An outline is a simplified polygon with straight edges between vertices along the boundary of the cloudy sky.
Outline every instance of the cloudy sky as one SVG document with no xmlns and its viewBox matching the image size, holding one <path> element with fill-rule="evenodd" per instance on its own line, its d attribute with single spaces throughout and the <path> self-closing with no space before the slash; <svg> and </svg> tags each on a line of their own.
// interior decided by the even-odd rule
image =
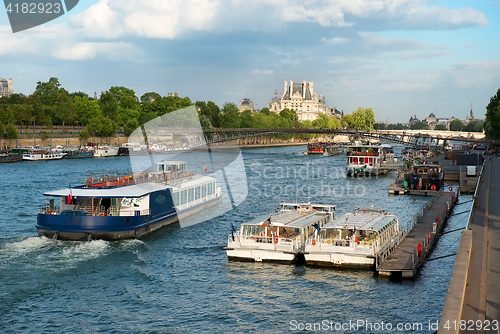
<svg viewBox="0 0 500 334">
<path fill-rule="evenodd" d="M 220 105 L 247 97 L 254 100 L 257 108 L 265 107 L 276 92 L 283 93 L 284 81 L 314 81 L 315 91 L 325 97 L 328 105 L 348 113 L 360 107 L 372 107 L 378 121 L 406 122 L 413 113 L 422 118 L 433 112 L 439 117 L 466 117 L 472 102 L 476 118 L 484 117 L 485 107 L 500 86 L 500 1 L 419 0 L 144 0 L 80 0 L 77 6 L 67 14 L 41 26 L 13 34 L 4 7 L 0 12 L 0 78 L 12 78 L 15 92 L 29 94 L 33 93 L 37 81 L 46 81 L 55 76 L 68 91 L 85 91 L 89 96 L 119 85 L 134 89 L 138 96 L 151 91 L 165 95 L 169 92 L 176 92 L 193 100 L 211 100 Z"/>
</svg>

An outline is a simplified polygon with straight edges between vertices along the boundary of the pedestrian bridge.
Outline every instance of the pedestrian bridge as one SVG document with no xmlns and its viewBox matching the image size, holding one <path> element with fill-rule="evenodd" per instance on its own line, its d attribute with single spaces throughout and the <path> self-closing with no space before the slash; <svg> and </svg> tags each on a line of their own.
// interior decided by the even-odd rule
<svg viewBox="0 0 500 334">
<path fill-rule="evenodd" d="M 370 130 L 338 129 L 289 128 L 217 128 L 215 129 L 204 129 L 203 131 L 205 142 L 202 141 L 201 138 L 190 140 L 192 147 L 202 146 L 206 144 L 212 144 L 240 139 L 289 134 L 316 134 L 337 136 L 335 135 L 347 136 L 351 138 L 356 138 L 375 139 L 381 141 L 399 144 L 418 149 L 428 147 L 431 142 L 434 145 L 442 146 L 451 141 L 482 143 L 500 143 L 499 141 L 488 140 L 484 138 L 484 133 L 448 131 L 418 130 Z M 184 131 L 183 133 L 189 136 L 189 131 Z"/>
</svg>

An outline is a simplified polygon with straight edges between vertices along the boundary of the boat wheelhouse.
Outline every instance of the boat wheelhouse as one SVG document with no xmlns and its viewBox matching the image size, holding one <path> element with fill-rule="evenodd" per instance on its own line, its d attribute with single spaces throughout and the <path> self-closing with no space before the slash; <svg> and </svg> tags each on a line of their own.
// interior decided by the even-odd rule
<svg viewBox="0 0 500 334">
<path fill-rule="evenodd" d="M 442 166 L 436 163 L 431 164 L 415 164 L 411 166 L 411 173 L 409 177 L 409 188 L 412 190 L 431 190 L 435 191 L 439 190 L 443 187 L 444 183 L 444 173 L 442 169 Z"/>
<path fill-rule="evenodd" d="M 109 145 L 105 144 L 107 145 L 102 145 L 95 148 L 94 153 L 94 157 L 104 157 L 117 156 L 118 154 L 118 147 L 112 146 L 113 145 Z"/>
<path fill-rule="evenodd" d="M 123 175 L 116 172 L 89 175 L 85 176 L 85 185 L 43 193 L 47 198 L 46 205 L 39 209 L 36 225 L 39 235 L 65 240 L 79 240 L 98 239 L 111 240 L 141 238 L 164 226 L 177 222 L 181 218 L 201 211 L 209 207 L 220 203 L 222 194 L 221 188 L 216 186 L 216 178 L 196 174 L 186 170 L 186 163 L 181 161 L 158 162 L 156 171 L 127 175 Z"/>
<path fill-rule="evenodd" d="M 343 149 L 340 148 L 336 143 L 328 142 L 320 142 L 316 143 L 308 143 L 307 148 L 307 152 L 306 150 L 305 155 L 338 155 L 343 153 Z"/>
<path fill-rule="evenodd" d="M 397 168 L 401 163 L 397 161 L 397 159 L 394 154 L 390 145 L 375 145 L 371 144 L 367 145 L 357 144 L 349 147 L 347 154 L 347 163 L 346 172 L 348 176 L 367 175 L 373 175 L 386 174 L 388 170 Z"/>
<path fill-rule="evenodd" d="M 31 149 L 24 153 L 23 154 L 22 159 L 25 160 L 30 161 L 51 160 L 56 160 L 61 159 L 63 158 L 65 154 L 61 152 L 55 152 L 50 150 L 40 149 Z"/>
<path fill-rule="evenodd" d="M 327 205 L 317 205 L 309 203 L 297 204 L 299 203 L 281 203 L 281 209 L 279 214 L 256 218 L 251 221 L 242 224 L 239 231 L 234 230 L 228 238 L 228 244 L 225 248 L 229 260 L 243 261 L 293 263 L 303 260 L 302 253 L 304 249 L 306 239 L 315 233 L 315 231 L 332 220 L 335 208 L 335 206 Z"/>
<path fill-rule="evenodd" d="M 359 268 L 372 268 L 390 253 L 402 238 L 402 230 L 399 230 L 398 220 L 396 216 L 390 215 L 383 210 L 357 210 L 339 217 L 322 227 L 320 231 L 310 236 L 306 241 L 304 256 L 307 265 Z"/>
</svg>

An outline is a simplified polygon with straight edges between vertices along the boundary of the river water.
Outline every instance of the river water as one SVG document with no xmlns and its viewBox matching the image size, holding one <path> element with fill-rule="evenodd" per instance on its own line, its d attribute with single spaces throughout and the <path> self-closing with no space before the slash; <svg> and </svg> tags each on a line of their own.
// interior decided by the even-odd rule
<svg viewBox="0 0 500 334">
<path fill-rule="evenodd" d="M 341 270 L 277 264 L 228 262 L 224 251 L 231 224 L 238 228 L 241 223 L 257 215 L 274 212 L 279 203 L 284 200 L 337 205 L 337 215 L 356 208 L 385 209 L 398 216 L 402 229 L 430 198 L 388 195 L 388 186 L 395 177 L 394 173 L 376 178 L 349 179 L 344 176 L 345 156 L 323 157 L 303 156 L 305 146 L 242 149 L 245 172 L 232 187 L 233 197 L 240 189 L 244 199 L 233 209 L 223 206 L 219 216 L 191 226 L 172 225 L 144 239 L 113 242 L 96 240 L 88 242 L 65 242 L 38 237 L 35 228 L 37 209 L 45 203 L 43 192 L 68 187 L 68 180 L 81 185 L 85 174 L 108 171 L 131 172 L 131 163 L 128 157 L 0 164 L 0 333 L 276 333 L 308 331 L 344 333 L 407 332 L 432 333 L 441 313 L 453 268 L 454 256 L 427 262 L 413 281 L 395 281 L 380 277 L 370 270 Z M 441 237 L 431 257 L 454 253 L 458 247 L 460 232 L 452 232 Z M 466 214 L 459 214 L 448 221 L 447 230 L 465 226 Z M 202 167 L 196 153 L 188 153 L 182 157 L 199 173 Z M 456 209 L 459 213 L 469 208 L 468 203 Z M 463 196 L 460 201 L 467 201 L 471 197 Z"/>
</svg>

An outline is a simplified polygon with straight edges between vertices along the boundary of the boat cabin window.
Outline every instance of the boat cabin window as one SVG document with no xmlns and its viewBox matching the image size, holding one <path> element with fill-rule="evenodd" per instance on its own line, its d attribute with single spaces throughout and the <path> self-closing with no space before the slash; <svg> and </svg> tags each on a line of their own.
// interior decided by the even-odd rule
<svg viewBox="0 0 500 334">
<path fill-rule="evenodd" d="M 182 190 L 181 193 L 181 203 L 179 204 L 183 205 L 181 204 L 186 204 L 187 202 L 188 197 L 187 192 L 187 190 Z"/>
<path fill-rule="evenodd" d="M 200 196 L 205 197 L 207 196 L 207 186 L 205 183 L 203 186 L 202 184 L 201 192 L 202 190 L 202 195 Z"/>
<path fill-rule="evenodd" d="M 325 239 L 338 240 L 340 239 L 340 230 L 336 229 L 323 229 L 320 231 L 320 235 L 325 241 Z"/>
<path fill-rule="evenodd" d="M 264 227 L 261 225 L 243 225 L 243 236 L 251 236 L 256 235 L 262 233 L 264 233 Z"/>
</svg>

